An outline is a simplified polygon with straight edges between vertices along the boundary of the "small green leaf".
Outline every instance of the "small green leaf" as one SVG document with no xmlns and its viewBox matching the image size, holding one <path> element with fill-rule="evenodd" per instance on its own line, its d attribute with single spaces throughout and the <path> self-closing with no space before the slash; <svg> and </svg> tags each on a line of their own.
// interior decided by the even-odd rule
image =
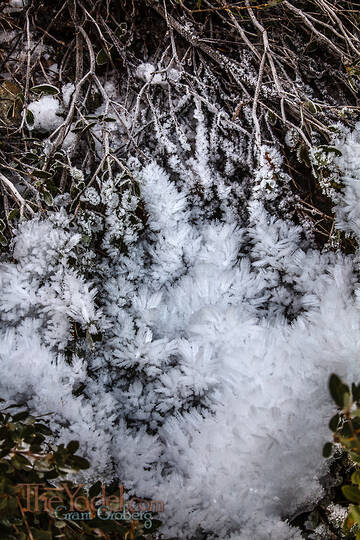
<svg viewBox="0 0 360 540">
<path fill-rule="evenodd" d="M 34 416 L 30 415 L 28 415 L 24 421 L 24 425 L 31 426 L 35 423 L 36 419 Z"/>
<path fill-rule="evenodd" d="M 51 429 L 47 426 L 43 424 L 36 423 L 34 427 L 38 430 L 37 431 L 43 434 L 47 435 L 51 435 L 52 433 Z"/>
<path fill-rule="evenodd" d="M 7 246 L 8 242 L 8 241 L 4 235 L 0 233 L 0 245 L 5 246 L 3 247 Z"/>
<path fill-rule="evenodd" d="M 337 407 L 343 408 L 346 397 L 346 394 L 351 394 L 348 386 L 342 382 L 342 380 L 335 374 L 331 374 L 329 381 L 329 389 L 331 396 L 335 402 L 339 406 Z"/>
<path fill-rule="evenodd" d="M 88 329 L 86 329 L 86 339 L 89 347 L 91 351 L 94 350 L 95 347 L 94 344 L 92 337 Z"/>
<path fill-rule="evenodd" d="M 266 5 L 266 9 L 267 8 L 273 7 L 283 2 L 283 0 L 269 0 Z"/>
<path fill-rule="evenodd" d="M 34 465 L 34 469 L 39 472 L 46 472 L 52 470 L 53 466 L 53 464 L 48 461 L 50 460 L 43 458 L 45 459 L 39 459 L 35 461 Z"/>
<path fill-rule="evenodd" d="M 52 540 L 53 536 L 51 531 L 47 531 L 33 528 L 31 528 L 31 531 L 33 536 L 35 540 Z"/>
<path fill-rule="evenodd" d="M 13 416 L 13 421 L 15 421 L 15 422 L 24 420 L 29 416 L 29 412 L 27 411 L 23 411 L 18 413 Z"/>
<path fill-rule="evenodd" d="M 342 152 L 337 148 L 333 146 L 325 145 L 324 145 L 317 147 L 317 148 L 326 153 L 333 153 L 337 156 L 340 157 L 342 156 Z"/>
<path fill-rule="evenodd" d="M 308 148 L 305 144 L 301 144 L 299 147 L 298 154 L 299 159 L 307 166 L 310 167 L 311 163 L 310 164 L 309 152 Z"/>
<path fill-rule="evenodd" d="M 26 110 L 25 119 L 28 126 L 33 126 L 34 124 L 34 116 L 31 110 L 29 109 Z"/>
<path fill-rule="evenodd" d="M 351 479 L 352 483 L 359 485 L 360 485 L 360 470 L 357 470 L 352 474 Z"/>
<path fill-rule="evenodd" d="M 59 89 L 55 86 L 48 84 L 42 84 L 32 87 L 31 90 L 33 92 L 39 94 L 41 93 L 49 95 L 55 95 L 59 94 Z"/>
<path fill-rule="evenodd" d="M 353 400 L 356 401 L 360 401 L 360 384 L 358 385 L 352 383 L 352 392 Z"/>
<path fill-rule="evenodd" d="M 94 121 L 89 123 L 85 125 L 83 123 L 79 124 L 79 126 L 71 130 L 74 133 L 79 133 L 81 136 L 94 126 L 97 125 L 98 121 Z"/>
<path fill-rule="evenodd" d="M 360 491 L 357 487 L 353 486 L 346 485 L 341 488 L 344 495 L 347 499 L 358 504 L 360 503 Z"/>
<path fill-rule="evenodd" d="M 49 206 L 54 206 L 54 201 L 52 196 L 50 192 L 46 189 L 44 189 L 43 192 L 43 199 L 45 203 Z"/>
<path fill-rule="evenodd" d="M 323 450 L 323 457 L 325 458 L 329 458 L 331 456 L 332 452 L 333 444 L 330 442 L 328 442 L 324 445 Z"/>
<path fill-rule="evenodd" d="M 36 177 L 39 178 L 48 179 L 52 177 L 52 174 L 46 171 L 38 169 L 34 169 L 31 174 Z"/>
<path fill-rule="evenodd" d="M 98 53 L 96 57 L 96 62 L 98 66 L 104 65 L 109 61 L 109 57 L 105 50 L 103 49 L 101 49 Z"/>
<path fill-rule="evenodd" d="M 8 220 L 11 221 L 16 218 L 19 214 L 19 210 L 17 209 L 13 209 L 9 212 L 8 216 Z"/>
<path fill-rule="evenodd" d="M 72 458 L 71 462 L 74 468 L 79 469 L 86 469 L 90 467 L 90 463 L 84 458 L 74 455 L 76 456 L 72 456 Z"/>
<path fill-rule="evenodd" d="M 66 522 L 62 521 L 55 521 L 54 525 L 59 529 L 61 529 L 65 527 L 66 527 Z"/>
<path fill-rule="evenodd" d="M 335 414 L 331 419 L 329 423 L 329 429 L 334 432 L 337 430 L 339 423 L 340 419 L 340 415 L 339 414 Z"/>
<path fill-rule="evenodd" d="M 89 498 L 91 499 L 99 493 L 101 489 L 102 483 L 101 485 L 101 481 L 97 481 L 94 485 L 90 487 L 89 492 Z"/>
<path fill-rule="evenodd" d="M 317 111 L 318 110 L 315 104 L 311 101 L 308 101 L 304 102 L 304 107 L 310 111 L 311 113 L 315 114 Z"/>
<path fill-rule="evenodd" d="M 272 126 L 276 125 L 277 121 L 277 118 L 275 114 L 271 111 L 270 110 L 267 114 L 267 118 L 269 122 Z"/>
<path fill-rule="evenodd" d="M 355 505 L 350 505 L 350 510 L 347 516 L 344 521 L 342 529 L 345 532 L 349 531 L 353 526 L 355 522 L 355 521 L 352 515 L 352 510 L 354 506 Z"/>
<path fill-rule="evenodd" d="M 68 443 L 70 444 L 67 445 L 67 449 L 71 454 L 75 454 L 76 452 L 79 448 L 79 442 L 75 440 L 72 441 Z"/>
<path fill-rule="evenodd" d="M 26 160 L 31 161 L 29 162 L 39 161 L 39 155 L 38 155 L 34 152 L 26 152 L 25 156 L 24 156 Z"/>
<path fill-rule="evenodd" d="M 360 465 L 360 457 L 358 453 L 353 451 L 349 451 L 349 456 L 351 459 L 351 460 Z"/>
<path fill-rule="evenodd" d="M 358 90 L 357 86 L 354 79 L 352 77 L 348 77 L 348 82 L 353 91 L 357 92 Z"/>
<path fill-rule="evenodd" d="M 24 469 L 26 467 L 31 467 L 31 463 L 23 456 L 20 454 L 15 454 L 11 459 L 11 463 L 14 467 L 15 469 L 20 470 Z"/>
</svg>

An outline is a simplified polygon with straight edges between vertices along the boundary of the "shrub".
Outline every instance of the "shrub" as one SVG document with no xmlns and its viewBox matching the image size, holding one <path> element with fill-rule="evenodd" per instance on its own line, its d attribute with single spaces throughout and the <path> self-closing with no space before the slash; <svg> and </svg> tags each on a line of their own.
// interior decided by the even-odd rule
<svg viewBox="0 0 360 540">
<path fill-rule="evenodd" d="M 9 411 L 13 408 L 20 409 L 20 404 L 14 404 L 3 408 L 0 413 L 0 538 L 5 540 L 48 540 L 60 538 L 85 540 L 95 538 L 105 538 L 137 540 L 144 539 L 144 531 L 151 532 L 157 528 L 159 521 L 152 521 L 151 528 L 145 529 L 144 523 L 136 520 L 111 519 L 105 520 L 100 518 L 97 512 L 89 512 L 87 501 L 101 493 L 101 483 L 97 482 L 87 490 L 69 480 L 59 485 L 59 480 L 68 474 L 77 475 L 80 471 L 89 467 L 89 462 L 78 454 L 79 445 L 78 441 L 71 441 L 65 446 L 61 444 L 57 446 L 52 442 L 53 433 L 46 418 L 32 416 L 26 408 L 13 414 Z M 56 512 L 44 501 L 44 497 L 59 499 L 52 503 L 71 509 L 71 495 L 76 494 L 75 511 L 85 519 L 59 519 Z M 107 495 L 113 494 L 116 486 L 107 486 Z"/>
<path fill-rule="evenodd" d="M 325 444 L 323 450 L 324 457 L 330 457 L 333 452 L 334 448 L 340 448 L 344 450 L 350 459 L 354 470 L 351 475 L 351 485 L 346 484 L 342 486 L 342 493 L 350 503 L 347 517 L 344 523 L 343 529 L 345 533 L 350 532 L 356 534 L 356 540 L 360 540 L 360 385 L 352 384 L 351 388 L 346 384 L 337 375 L 332 374 L 329 381 L 329 387 L 331 395 L 338 408 L 338 412 L 332 417 L 329 423 L 329 427 L 333 434 L 333 441 Z"/>
</svg>

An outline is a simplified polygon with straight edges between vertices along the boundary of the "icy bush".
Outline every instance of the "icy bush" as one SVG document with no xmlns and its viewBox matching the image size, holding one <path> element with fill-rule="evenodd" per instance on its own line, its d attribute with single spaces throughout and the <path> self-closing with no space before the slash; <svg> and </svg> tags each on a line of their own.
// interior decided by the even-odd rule
<svg viewBox="0 0 360 540">
<path fill-rule="evenodd" d="M 360 238 L 360 214 L 359 209 L 360 187 L 360 122 L 355 125 L 355 130 L 342 129 L 337 137 L 334 137 L 333 144 L 336 151 L 332 153 L 334 165 L 340 184 L 340 189 L 344 192 L 340 195 L 334 195 L 335 202 L 337 202 L 336 215 L 337 222 L 340 228 L 346 232 L 354 234 L 358 241 Z"/>
<path fill-rule="evenodd" d="M 94 466 L 91 474 L 109 480 L 115 476 L 139 496 L 165 500 L 166 533 L 186 538 L 199 526 L 224 538 L 225 531 L 234 540 L 300 538 L 300 533 L 285 522 L 293 513 L 321 498 L 320 476 L 327 471 L 320 452 L 328 434 L 327 421 L 333 409 L 325 386 L 330 372 L 357 380 L 360 326 L 360 302 L 352 257 L 311 248 L 302 228 L 267 212 L 257 190 L 240 214 L 224 204 L 221 218 L 208 217 L 186 188 L 186 178 L 176 184 L 154 161 L 131 176 L 119 175 L 88 188 L 82 196 L 83 208 L 74 221 L 62 210 L 44 220 L 36 219 L 19 226 L 13 247 L 13 261 L 2 264 L 0 276 L 0 308 L 2 313 L 0 357 L 2 371 L 1 394 L 8 399 L 25 399 L 37 413 L 54 412 L 59 436 L 66 442 L 78 438 Z M 208 166 L 206 144 L 197 151 L 187 175 L 195 174 L 207 192 L 222 184 Z M 356 212 L 357 194 L 343 196 L 347 215 Z M 106 211 L 100 216 L 96 210 L 101 201 Z M 276 166 L 277 156 L 276 152 L 269 155 Z M 263 189 L 259 171 L 256 182 Z"/>
</svg>

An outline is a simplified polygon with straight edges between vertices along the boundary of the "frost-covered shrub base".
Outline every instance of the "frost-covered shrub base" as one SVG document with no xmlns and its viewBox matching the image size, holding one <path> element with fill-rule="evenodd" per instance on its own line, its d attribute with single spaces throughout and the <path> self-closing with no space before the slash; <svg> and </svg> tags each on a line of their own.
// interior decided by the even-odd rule
<svg viewBox="0 0 360 540">
<path fill-rule="evenodd" d="M 179 192 L 167 174 L 154 162 L 137 173 L 142 200 L 147 216 L 145 229 L 135 217 L 139 196 L 127 188 L 118 195 L 119 177 L 104 184 L 100 193 L 88 190 L 84 196 L 89 208 L 73 224 L 63 210 L 44 220 L 34 220 L 20 225 L 14 244 L 13 261 L 2 265 L 0 276 L 2 320 L 0 354 L 2 373 L 1 396 L 11 399 L 25 398 L 39 414 L 52 412 L 61 438 L 67 441 L 77 436 L 94 465 L 92 475 L 108 479 L 116 476 L 136 494 L 165 500 L 165 532 L 187 538 L 199 526 L 222 537 L 227 530 L 233 540 L 300 538 L 300 534 L 283 520 L 322 497 L 319 478 L 325 471 L 320 449 L 328 436 L 327 421 L 333 409 L 327 395 L 326 380 L 332 370 L 351 380 L 358 377 L 360 302 L 352 257 L 311 249 L 301 228 L 270 215 L 256 198 L 248 202 L 245 221 L 230 212 L 222 221 L 201 219 L 185 191 Z M 105 217 L 100 221 L 90 209 L 100 197 L 106 206 Z M 93 248 L 92 238 L 101 232 L 101 250 Z"/>
</svg>

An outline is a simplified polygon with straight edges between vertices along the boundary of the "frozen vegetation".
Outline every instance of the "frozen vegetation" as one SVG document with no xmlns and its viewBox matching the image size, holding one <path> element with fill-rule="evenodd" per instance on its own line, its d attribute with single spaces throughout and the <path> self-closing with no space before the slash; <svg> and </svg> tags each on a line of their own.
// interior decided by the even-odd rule
<svg viewBox="0 0 360 540">
<path fill-rule="evenodd" d="M 91 228 L 91 210 L 87 222 L 73 226 L 64 210 L 50 214 L 46 220 L 32 219 L 19 227 L 14 242 L 13 261 L 1 267 L 1 309 L 3 316 L 1 342 L 1 396 L 14 400 L 26 399 L 38 413 L 55 412 L 60 436 L 66 441 L 77 437 L 93 463 L 94 473 L 108 479 L 117 474 L 128 487 L 143 495 L 164 499 L 169 533 L 195 529 L 197 525 L 214 532 L 242 530 L 238 538 L 283 538 L 298 537 L 280 519 L 322 496 L 318 478 L 324 471 L 321 453 L 331 409 L 325 381 L 332 370 L 353 380 L 357 375 L 360 326 L 360 308 L 356 272 L 356 257 L 309 248 L 302 228 L 268 213 L 259 199 L 248 200 L 248 220 L 241 220 L 229 209 L 222 219 L 209 220 L 193 209 L 186 189 L 179 191 L 164 170 L 154 163 L 134 172 L 148 216 L 145 233 L 138 239 L 137 226 L 117 217 L 129 214 L 139 201 L 133 194 L 120 200 L 116 188 L 123 181 L 120 175 L 105 184 L 98 194 L 108 210 L 104 219 Z M 358 234 L 358 189 L 360 161 L 351 163 L 338 157 L 338 167 L 344 175 L 345 192 L 339 201 L 339 226 Z M 86 235 L 97 234 L 99 227 L 104 232 L 101 261 L 86 246 Z M 338 142 L 345 156 L 354 149 L 359 132 L 355 131 Z M 71 349 L 74 323 L 87 336 L 79 351 Z M 126 257 L 110 244 L 113 236 L 121 237 L 129 248 Z M 77 266 L 78 259 L 91 270 L 92 280 L 85 279 Z M 73 397 L 80 385 L 84 395 Z M 65 360 L 71 350 L 71 365 Z"/>
<path fill-rule="evenodd" d="M 127 488 L 138 495 L 164 501 L 163 528 L 164 537 L 192 538 L 199 526 L 212 537 L 231 540 L 286 540 L 303 538 L 300 529 L 288 523 L 296 514 L 312 508 L 325 494 L 320 480 L 328 474 L 328 463 L 322 456 L 323 443 L 329 438 L 328 421 L 334 411 L 326 384 L 332 371 L 351 381 L 359 379 L 360 315 L 359 271 L 360 209 L 360 123 L 340 121 L 333 123 L 326 146 L 315 132 L 304 157 L 304 134 L 297 126 L 285 125 L 285 143 L 319 180 L 322 191 L 330 198 L 336 218 L 326 243 L 316 244 L 312 219 L 295 217 L 300 198 L 291 191 L 291 179 L 281 146 L 273 134 L 269 115 L 261 134 L 256 103 L 260 78 L 250 65 L 241 75 L 255 94 L 252 102 L 242 104 L 243 119 L 238 122 L 216 103 L 214 78 L 207 70 L 190 84 L 181 66 L 172 61 L 133 62 L 133 106 L 124 108 L 126 85 L 117 82 L 115 72 L 95 76 L 90 65 L 88 79 L 93 77 L 98 100 L 88 117 L 73 118 L 76 103 L 85 93 L 84 83 L 59 82 L 49 48 L 44 51 L 53 69 L 44 91 L 36 91 L 23 114 L 22 127 L 38 139 L 38 161 L 31 172 L 57 174 L 50 161 L 55 152 L 71 188 L 56 190 L 46 186 L 35 201 L 48 203 L 47 212 L 26 212 L 20 178 L 13 179 L 24 215 L 13 228 L 13 237 L 0 268 L 0 395 L 7 400 L 25 401 L 36 414 L 54 413 L 52 425 L 62 443 L 77 439 L 92 465 L 84 479 L 120 480 Z M 352 238 L 355 249 L 346 255 L 340 248 L 340 233 Z M 78 145 L 81 134 L 93 139 L 89 151 Z M 168 115 L 163 110 L 162 92 L 169 92 Z M 315 92 L 297 82 L 300 90 L 316 100 Z M 273 94 L 277 88 L 269 86 L 261 100 Z M 140 152 L 129 144 L 138 136 Z M 22 2 L 10 2 L 14 9 L 21 9 Z M 86 33 L 83 45 L 89 47 Z"/>
</svg>

